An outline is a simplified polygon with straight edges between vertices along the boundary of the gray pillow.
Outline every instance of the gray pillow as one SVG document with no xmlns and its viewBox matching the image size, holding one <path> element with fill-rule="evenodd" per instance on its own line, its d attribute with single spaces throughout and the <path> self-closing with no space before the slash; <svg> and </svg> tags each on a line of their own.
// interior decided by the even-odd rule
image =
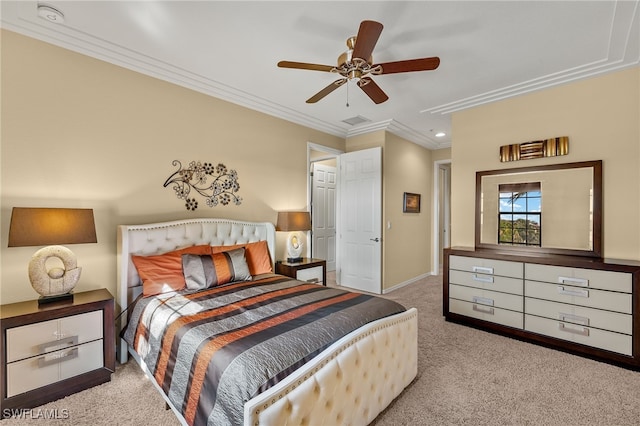
<svg viewBox="0 0 640 426">
<path fill-rule="evenodd" d="M 191 290 L 199 290 L 224 284 L 237 281 L 248 281 L 252 279 L 245 257 L 245 247 L 209 255 L 185 254 L 182 255 L 182 261 L 183 273 L 187 288 Z"/>
</svg>

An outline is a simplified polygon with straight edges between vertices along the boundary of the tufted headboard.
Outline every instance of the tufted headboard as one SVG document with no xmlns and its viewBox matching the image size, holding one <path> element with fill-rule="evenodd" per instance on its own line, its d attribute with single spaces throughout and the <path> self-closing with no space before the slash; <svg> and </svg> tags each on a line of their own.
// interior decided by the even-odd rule
<svg viewBox="0 0 640 426">
<path fill-rule="evenodd" d="M 136 269 L 131 259 L 131 255 L 150 255 L 163 253 L 188 246 L 208 244 L 214 246 L 233 245 L 266 240 L 271 257 L 272 265 L 274 264 L 275 244 L 275 228 L 273 224 L 268 222 L 250 222 L 224 219 L 202 218 L 159 223 L 136 225 L 122 225 L 118 226 L 117 243 L 117 263 L 118 267 L 117 300 L 120 309 L 123 313 L 118 326 L 118 331 L 126 325 L 127 319 L 126 309 L 129 305 L 142 291 L 141 283 Z M 120 362 L 126 361 L 127 354 L 126 347 L 121 344 L 118 353 Z"/>
</svg>

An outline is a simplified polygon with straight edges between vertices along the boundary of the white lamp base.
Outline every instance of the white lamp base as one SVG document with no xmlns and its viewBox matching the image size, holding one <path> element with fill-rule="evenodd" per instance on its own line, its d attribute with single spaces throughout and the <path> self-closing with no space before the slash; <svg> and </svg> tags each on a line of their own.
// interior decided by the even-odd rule
<svg viewBox="0 0 640 426">
<path fill-rule="evenodd" d="M 55 245 L 42 248 L 33 255 L 29 265 L 29 277 L 32 286 L 36 292 L 45 297 L 63 295 L 72 291 L 79 279 L 81 270 L 77 265 L 76 257 L 72 251 L 65 247 Z M 64 268 L 51 268 L 48 272 L 46 269 L 46 261 L 52 257 L 57 257 L 62 261 Z"/>
<path fill-rule="evenodd" d="M 287 238 L 287 262 L 294 263 L 301 262 L 302 260 L 301 253 L 302 255 L 303 245 L 300 234 L 297 230 L 293 232 L 290 232 Z"/>
</svg>

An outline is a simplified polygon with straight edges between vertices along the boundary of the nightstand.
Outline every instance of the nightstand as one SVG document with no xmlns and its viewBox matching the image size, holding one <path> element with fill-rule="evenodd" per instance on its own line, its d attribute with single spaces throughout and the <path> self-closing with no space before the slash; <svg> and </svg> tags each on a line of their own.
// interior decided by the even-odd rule
<svg viewBox="0 0 640 426">
<path fill-rule="evenodd" d="M 114 298 L 106 289 L 75 293 L 73 302 L 37 306 L 37 300 L 9 304 L 0 306 L 0 324 L 3 348 L 0 352 L 0 363 L 2 370 L 1 398 L 2 412 L 0 418 L 11 414 L 11 409 L 32 408 L 111 380 L 111 375 L 115 370 Z"/>
<path fill-rule="evenodd" d="M 321 284 L 326 286 L 326 261 L 322 259 L 304 258 L 301 262 L 294 263 L 290 263 L 286 261 L 280 261 L 276 262 L 276 273 L 298 279 L 298 280 Z"/>
</svg>

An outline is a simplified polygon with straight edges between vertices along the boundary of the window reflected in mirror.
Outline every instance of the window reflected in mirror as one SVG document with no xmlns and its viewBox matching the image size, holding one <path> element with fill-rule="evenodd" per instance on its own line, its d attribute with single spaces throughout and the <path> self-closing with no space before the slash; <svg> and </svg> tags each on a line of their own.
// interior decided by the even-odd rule
<svg viewBox="0 0 640 426">
<path fill-rule="evenodd" d="M 498 244 L 505 245 L 541 246 L 541 182 L 532 183 L 506 184 L 499 184 L 498 229 Z"/>
</svg>

